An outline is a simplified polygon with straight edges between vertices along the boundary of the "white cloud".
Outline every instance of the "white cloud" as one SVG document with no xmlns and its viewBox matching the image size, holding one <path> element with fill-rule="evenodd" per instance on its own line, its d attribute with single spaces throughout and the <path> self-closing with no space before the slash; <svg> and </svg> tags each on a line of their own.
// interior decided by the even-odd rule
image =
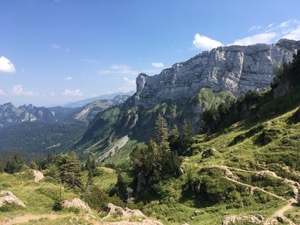
<svg viewBox="0 0 300 225">
<path fill-rule="evenodd" d="M 13 95 L 22 96 L 20 95 L 27 96 L 35 96 L 39 95 L 39 93 L 31 91 L 24 90 L 23 86 L 21 85 L 15 85 L 14 87 L 13 85 L 12 92 Z"/>
<path fill-rule="evenodd" d="M 74 90 L 70 90 L 66 89 L 65 90 L 62 94 L 63 96 L 72 97 L 82 97 L 84 96 L 82 92 L 78 89 Z"/>
<path fill-rule="evenodd" d="M 135 87 L 136 83 L 135 79 L 130 79 L 127 77 L 123 77 L 123 80 L 125 80 L 129 86 L 130 85 L 131 87 Z"/>
<path fill-rule="evenodd" d="M 256 25 L 251 27 L 250 27 L 248 31 L 251 32 L 260 30 L 263 28 L 260 26 Z"/>
<path fill-rule="evenodd" d="M 261 32 L 253 35 L 242 38 L 235 41 L 231 44 L 229 45 L 249 45 L 259 43 L 274 43 L 283 38 L 295 40 L 300 40 L 300 21 L 296 19 L 290 19 L 292 20 L 285 21 L 277 25 L 272 23 L 270 24 L 266 27 L 265 28 L 260 26 L 254 26 L 249 29 L 249 31 L 255 31 L 255 28 L 260 28 L 256 30 Z"/>
<path fill-rule="evenodd" d="M 4 96 L 5 94 L 5 93 L 1 88 L 0 90 L 0 96 Z"/>
<path fill-rule="evenodd" d="M 198 33 L 196 33 L 194 37 L 193 43 L 194 47 L 195 47 L 202 50 L 210 50 L 217 47 L 222 46 L 222 43 L 220 42 L 205 36 L 201 35 Z"/>
<path fill-rule="evenodd" d="M 295 28 L 289 30 L 283 37 L 284 38 L 295 40 L 300 40 L 300 25 Z"/>
<path fill-rule="evenodd" d="M 152 66 L 157 69 L 161 69 L 164 68 L 164 64 L 160 62 L 155 62 L 150 64 L 152 65 Z"/>
<path fill-rule="evenodd" d="M 68 76 L 63 79 L 67 81 L 74 79 L 70 76 Z"/>
<path fill-rule="evenodd" d="M 1 72 L 4 73 L 14 73 L 16 71 L 15 67 L 11 61 L 7 58 L 3 56 L 1 56 L 0 59 L 0 74 Z"/>
<path fill-rule="evenodd" d="M 270 33 L 266 33 L 256 34 L 252 36 L 247 37 L 240 39 L 237 40 L 233 43 L 230 45 L 250 45 L 258 43 L 271 43 L 276 36 L 276 33 L 272 32 Z"/>
</svg>

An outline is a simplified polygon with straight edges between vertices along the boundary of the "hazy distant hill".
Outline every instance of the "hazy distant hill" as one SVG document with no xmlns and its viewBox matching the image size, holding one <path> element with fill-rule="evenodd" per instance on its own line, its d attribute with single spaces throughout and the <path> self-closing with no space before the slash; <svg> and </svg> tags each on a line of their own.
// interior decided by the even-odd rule
<svg viewBox="0 0 300 225">
<path fill-rule="evenodd" d="M 130 91 L 132 92 L 124 93 L 122 92 L 110 94 L 104 95 L 99 96 L 82 100 L 74 102 L 64 105 L 64 107 L 70 108 L 81 107 L 86 106 L 88 104 L 98 100 L 110 100 L 116 97 L 116 96 L 120 96 L 125 95 L 132 96 L 134 93 L 134 91 Z"/>
</svg>

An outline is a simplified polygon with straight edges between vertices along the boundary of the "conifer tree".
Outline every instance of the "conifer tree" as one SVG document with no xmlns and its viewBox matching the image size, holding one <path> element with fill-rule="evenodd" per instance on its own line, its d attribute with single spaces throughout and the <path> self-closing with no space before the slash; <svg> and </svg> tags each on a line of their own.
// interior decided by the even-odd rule
<svg viewBox="0 0 300 225">
<path fill-rule="evenodd" d="M 166 120 L 161 116 L 163 115 L 159 114 L 158 117 L 155 122 L 155 141 L 160 149 L 164 151 L 169 151 L 170 149 L 170 145 L 168 139 L 168 126 Z"/>
</svg>

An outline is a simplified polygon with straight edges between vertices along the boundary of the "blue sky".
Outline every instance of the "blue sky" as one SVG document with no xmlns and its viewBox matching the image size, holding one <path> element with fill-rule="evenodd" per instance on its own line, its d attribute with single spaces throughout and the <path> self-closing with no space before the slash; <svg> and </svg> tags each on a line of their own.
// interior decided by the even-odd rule
<svg viewBox="0 0 300 225">
<path fill-rule="evenodd" d="M 150 75 L 158 74 L 162 69 L 170 67 L 174 63 L 187 60 L 204 50 L 209 50 L 214 47 L 234 44 L 245 45 L 257 43 L 275 43 L 281 38 L 300 39 L 300 1 L 294 0 L 229 0 L 225 1 L 217 0 L 202 1 L 197 0 L 67 0 L 0 0 L 0 104 L 11 102 L 16 105 L 27 104 L 31 103 L 38 106 L 46 106 L 61 105 L 78 100 L 115 92 L 127 92 L 135 89 L 135 79 L 140 72 L 144 72 Z"/>
</svg>

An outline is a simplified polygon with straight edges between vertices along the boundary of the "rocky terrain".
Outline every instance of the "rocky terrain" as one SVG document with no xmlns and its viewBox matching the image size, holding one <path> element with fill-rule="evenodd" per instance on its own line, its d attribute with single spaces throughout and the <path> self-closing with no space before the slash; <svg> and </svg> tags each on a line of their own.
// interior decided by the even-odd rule
<svg viewBox="0 0 300 225">
<path fill-rule="evenodd" d="M 160 74 L 153 76 L 149 76 L 143 73 L 136 78 L 137 90 L 134 99 L 135 104 L 144 106 L 150 108 L 165 100 L 189 99 L 199 92 L 203 88 L 209 87 L 215 92 L 224 91 L 228 91 L 237 96 L 252 90 L 260 91 L 259 90 L 269 89 L 274 75 L 274 67 L 290 61 L 296 49 L 300 49 L 300 41 L 295 41 L 283 39 L 274 44 L 260 44 L 245 46 L 232 46 L 220 47 L 202 53 L 184 62 L 174 64 L 171 68 L 163 70 Z"/>
</svg>

